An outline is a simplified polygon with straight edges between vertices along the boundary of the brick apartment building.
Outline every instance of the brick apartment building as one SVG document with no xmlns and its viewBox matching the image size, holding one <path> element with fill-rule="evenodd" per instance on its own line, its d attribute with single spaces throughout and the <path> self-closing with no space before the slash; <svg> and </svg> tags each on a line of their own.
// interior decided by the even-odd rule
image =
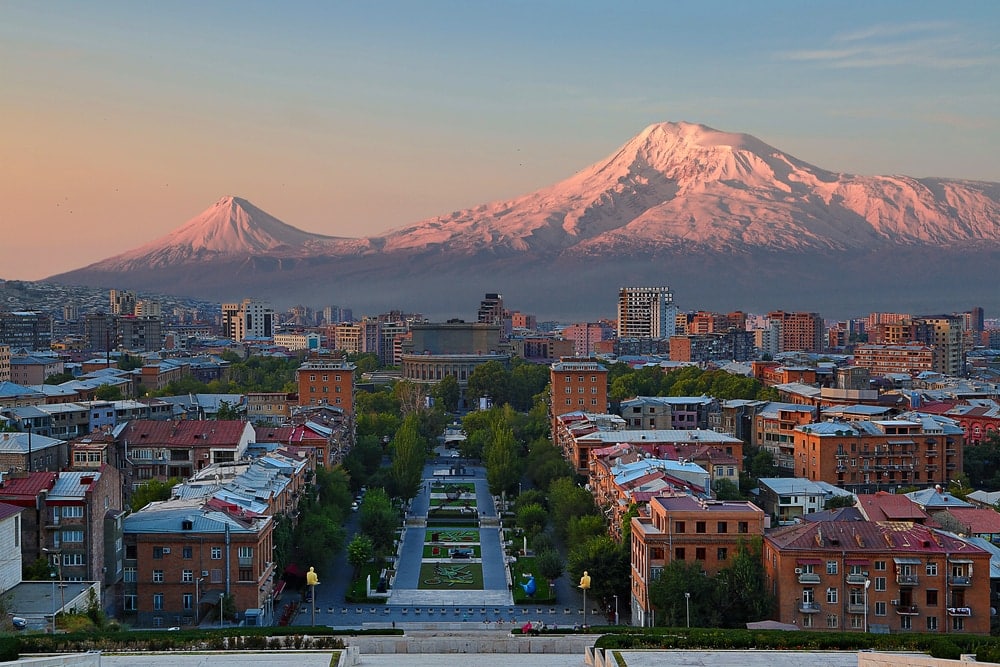
<svg viewBox="0 0 1000 667">
<path fill-rule="evenodd" d="M 882 376 L 895 373 L 902 373 L 915 375 L 925 371 L 934 370 L 934 351 L 930 346 L 916 344 L 906 345 L 872 345 L 856 345 L 854 352 L 854 364 L 859 367 L 867 369 L 872 376 Z"/>
<path fill-rule="evenodd" d="M 232 504 L 211 501 L 203 506 L 201 500 L 173 500 L 153 504 L 127 517 L 124 522 L 125 560 L 123 608 L 126 613 L 141 627 L 194 626 L 209 612 L 217 614 L 224 595 L 231 595 L 236 612 L 241 617 L 262 617 L 262 622 L 269 623 L 272 615 L 274 573 L 272 532 L 275 524 L 272 518 L 243 510 Z"/>
<path fill-rule="evenodd" d="M 299 405 L 304 406 L 328 404 L 341 409 L 348 415 L 354 415 L 354 379 L 356 366 L 342 358 L 326 357 L 310 357 L 297 370 Z"/>
<path fill-rule="evenodd" d="M 606 412 L 608 408 L 608 370 L 594 359 L 566 357 L 550 366 L 550 408 L 552 419 L 570 412 L 581 411 L 596 413 Z"/>
<path fill-rule="evenodd" d="M 909 522 L 828 521 L 803 523 L 777 529 L 764 537 L 764 572 L 778 605 L 776 620 L 810 630 L 873 632 L 918 632 L 990 634 L 990 553 L 949 534 Z"/>
<path fill-rule="evenodd" d="M 248 444 L 255 441 L 255 431 L 250 423 L 234 420 L 215 420 L 211 421 L 189 420 L 172 421 L 132 420 L 118 433 L 116 441 L 121 449 L 127 452 L 132 484 L 139 484 L 151 479 L 165 480 L 176 477 L 185 478 L 212 464 L 239 460 L 243 456 Z"/>
<path fill-rule="evenodd" d="M 698 563 L 710 576 L 729 566 L 741 544 L 746 544 L 752 539 L 763 535 L 767 520 L 764 512 L 750 501 L 720 501 L 702 500 L 686 495 L 654 497 L 648 503 L 648 511 L 631 519 L 631 604 L 633 624 L 643 626 L 652 624 L 651 606 L 648 595 L 650 582 L 659 576 L 665 566 L 674 561 Z"/>
<path fill-rule="evenodd" d="M 795 312 L 773 311 L 767 314 L 768 321 L 774 326 L 778 326 L 780 332 L 778 348 L 778 352 L 795 351 L 822 351 L 825 347 L 823 339 L 825 329 L 822 317 L 816 312 Z"/>
</svg>

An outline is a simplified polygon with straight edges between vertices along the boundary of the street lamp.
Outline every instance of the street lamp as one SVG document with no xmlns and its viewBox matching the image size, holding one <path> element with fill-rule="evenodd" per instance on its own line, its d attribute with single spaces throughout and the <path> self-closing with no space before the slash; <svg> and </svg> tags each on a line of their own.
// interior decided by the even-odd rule
<svg viewBox="0 0 1000 667">
<path fill-rule="evenodd" d="M 46 554 L 51 556 L 55 556 L 54 560 L 57 567 L 58 576 L 61 599 L 61 605 L 60 612 L 65 608 L 65 585 L 63 579 L 61 549 L 49 549 L 43 547 L 42 551 Z M 54 620 L 52 624 L 56 624 Z M 52 561 L 50 559 L 50 566 Z"/>
<path fill-rule="evenodd" d="M 309 570 L 306 575 L 306 582 L 309 587 L 311 603 L 311 625 L 315 627 L 315 610 L 316 606 L 315 593 L 315 587 L 319 584 L 318 575 L 315 571 L 314 567 L 310 566 Z"/>
<path fill-rule="evenodd" d="M 200 585 L 204 580 L 204 578 L 195 578 L 195 588 L 194 611 L 195 626 L 199 625 L 200 617 L 199 619 L 200 605 Z"/>
<path fill-rule="evenodd" d="M 863 628 L 865 633 L 869 632 L 868 631 L 868 590 L 871 584 L 870 577 L 869 579 L 866 572 L 865 574 L 866 576 L 864 584 L 864 617 Z"/>
<path fill-rule="evenodd" d="M 591 586 L 591 578 L 586 570 L 580 580 L 579 586 L 583 591 L 583 625 L 585 629 L 587 625 L 586 619 L 587 613 L 586 593 Z"/>
<path fill-rule="evenodd" d="M 690 593 L 685 591 L 686 613 L 687 628 L 690 628 Z"/>
<path fill-rule="evenodd" d="M 614 624 L 617 625 L 619 624 L 619 615 L 618 598 L 617 594 L 614 594 L 615 607 Z"/>
<path fill-rule="evenodd" d="M 220 628 L 224 628 L 224 606 L 225 592 L 221 593 L 220 594 L 219 610 L 220 624 Z"/>
</svg>

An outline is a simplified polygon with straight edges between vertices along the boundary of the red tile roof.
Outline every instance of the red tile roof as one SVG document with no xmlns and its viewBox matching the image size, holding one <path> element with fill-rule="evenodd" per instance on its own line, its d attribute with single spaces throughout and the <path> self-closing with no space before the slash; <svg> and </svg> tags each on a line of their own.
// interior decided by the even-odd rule
<svg viewBox="0 0 1000 667">
<path fill-rule="evenodd" d="M 904 495 L 891 494 L 884 492 L 879 492 L 875 494 L 857 494 L 858 501 L 856 505 L 865 515 L 869 521 L 910 521 L 923 522 L 930 518 L 928 514 Z"/>
<path fill-rule="evenodd" d="M 34 499 L 42 489 L 48 491 L 53 488 L 58 477 L 58 473 L 52 472 L 32 472 L 23 477 L 5 476 L 0 487 L 0 499 L 5 501 Z"/>
<path fill-rule="evenodd" d="M 139 420 L 130 420 L 121 434 L 120 439 L 126 440 L 131 447 L 155 446 L 160 447 L 178 447 L 209 446 L 216 447 L 233 446 L 240 441 L 247 423 L 236 420 L 205 421 L 195 420 L 169 421 Z"/>
<path fill-rule="evenodd" d="M 898 552 L 902 554 L 954 554 L 958 553 L 985 554 L 982 549 L 945 533 L 937 532 L 923 525 L 910 522 L 892 522 L 830 521 L 816 523 L 806 522 L 776 529 L 765 536 L 765 540 L 769 541 L 782 551 L 828 551 L 832 553 L 851 552 Z"/>
<path fill-rule="evenodd" d="M 947 513 L 951 515 L 960 523 L 967 527 L 969 535 L 1000 534 L 1000 513 L 992 509 L 984 508 L 956 508 L 947 509 Z"/>
</svg>

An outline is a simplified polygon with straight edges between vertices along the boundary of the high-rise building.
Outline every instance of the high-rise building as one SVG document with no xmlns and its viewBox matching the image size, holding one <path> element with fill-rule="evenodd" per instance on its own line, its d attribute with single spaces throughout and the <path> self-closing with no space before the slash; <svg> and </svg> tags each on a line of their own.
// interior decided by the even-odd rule
<svg viewBox="0 0 1000 667">
<path fill-rule="evenodd" d="M 619 289 L 618 308 L 618 338 L 667 339 L 675 333 L 675 324 L 677 309 L 673 302 L 673 295 L 668 287 L 623 287 Z"/>
<path fill-rule="evenodd" d="M 10 312 L 0 312 L 0 344 L 5 344 L 15 349 L 26 348 L 30 350 L 37 350 L 48 349 L 48 337 L 50 326 L 48 316 L 38 312 L 30 311 L 14 311 Z"/>
<path fill-rule="evenodd" d="M 84 327 L 85 346 L 89 350 L 106 352 L 117 349 L 119 336 L 118 325 L 118 320 L 116 316 L 103 313 L 90 313 L 85 316 Z"/>
<path fill-rule="evenodd" d="M 136 297 L 135 293 L 127 290 L 120 290 L 112 289 L 110 292 L 110 306 L 112 315 L 135 315 Z"/>
<path fill-rule="evenodd" d="M 245 299 L 240 303 L 234 303 L 222 304 L 223 327 L 225 335 L 236 341 L 241 341 L 248 338 L 271 338 L 274 333 L 274 310 L 270 303 L 251 299 Z"/>
<path fill-rule="evenodd" d="M 496 293 L 487 293 L 480 304 L 477 317 L 477 322 L 487 324 L 502 324 L 504 319 L 504 307 L 502 294 Z"/>
<path fill-rule="evenodd" d="M 779 352 L 796 351 L 806 351 L 815 352 L 824 350 L 824 325 L 823 320 L 818 313 L 773 311 L 768 314 L 768 318 L 771 322 L 780 324 Z"/>
</svg>

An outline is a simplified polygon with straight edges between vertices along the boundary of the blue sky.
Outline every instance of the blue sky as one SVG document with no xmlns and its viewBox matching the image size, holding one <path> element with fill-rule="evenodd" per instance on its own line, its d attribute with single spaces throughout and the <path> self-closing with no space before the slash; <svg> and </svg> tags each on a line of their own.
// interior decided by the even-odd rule
<svg viewBox="0 0 1000 667">
<path fill-rule="evenodd" d="M 560 180 L 609 154 L 651 122 L 685 120 L 751 134 L 799 158 L 830 170 L 1000 180 L 1000 4 L 992 2 L 682 3 L 660 2 L 168 2 L 12 2 L 0 4 L 0 138 L 0 218 L 8 238 L 0 278 L 36 278 L 67 270 L 134 247 L 170 231 L 226 194 L 243 196 L 290 224 L 317 233 L 358 237 L 487 201 L 516 196 Z M 43 263 L 29 253 L 41 242 L 52 248 Z"/>
</svg>

